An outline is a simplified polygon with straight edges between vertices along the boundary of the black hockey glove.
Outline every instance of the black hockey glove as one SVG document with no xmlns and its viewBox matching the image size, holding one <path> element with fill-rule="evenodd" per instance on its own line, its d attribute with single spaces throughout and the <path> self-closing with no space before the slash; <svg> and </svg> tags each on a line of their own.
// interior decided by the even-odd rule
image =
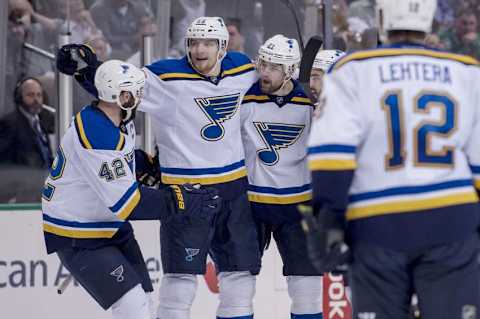
<svg viewBox="0 0 480 319">
<path fill-rule="evenodd" d="M 57 53 L 56 64 L 58 70 L 62 73 L 69 75 L 73 75 L 83 68 L 88 67 L 96 68 L 99 63 L 93 49 L 90 46 L 81 44 L 69 44 L 63 46 L 59 49 Z"/>
<path fill-rule="evenodd" d="M 330 272 L 337 273 L 343 273 L 347 271 L 347 264 L 351 261 L 351 256 L 349 248 L 345 241 L 345 232 L 344 221 L 340 220 L 335 213 L 324 209 L 319 212 L 318 215 L 314 215 L 312 207 L 303 205 L 298 208 L 303 215 L 302 226 L 306 235 L 308 252 L 311 260 L 316 269 L 324 273 Z"/>
<path fill-rule="evenodd" d="M 159 162 L 158 153 L 153 157 L 148 154 L 140 149 L 135 149 L 135 162 L 136 178 L 138 183 L 149 187 L 153 187 L 157 186 L 160 182 L 161 176 L 159 168 Z"/>
<path fill-rule="evenodd" d="M 167 205 L 172 215 L 167 222 L 174 219 L 178 222 L 189 224 L 209 224 L 213 226 L 216 214 L 220 211 L 222 200 L 215 188 L 209 187 L 202 187 L 199 185 L 185 184 L 183 185 L 171 185 L 167 188 L 170 194 L 170 201 L 167 201 Z"/>
</svg>

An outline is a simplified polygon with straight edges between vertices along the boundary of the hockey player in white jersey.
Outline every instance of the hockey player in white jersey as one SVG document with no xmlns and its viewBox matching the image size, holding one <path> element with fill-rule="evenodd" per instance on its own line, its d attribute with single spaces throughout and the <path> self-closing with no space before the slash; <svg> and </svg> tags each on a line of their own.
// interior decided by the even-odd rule
<svg viewBox="0 0 480 319">
<path fill-rule="evenodd" d="M 318 226 L 313 218 L 307 219 L 311 236 L 317 234 L 317 260 L 325 270 L 329 270 L 353 256 L 350 266 L 354 318 L 407 318 L 412 293 L 417 293 L 421 318 L 476 318 L 479 310 L 478 230 L 480 214 L 476 189 L 480 175 L 480 121 L 478 84 L 480 77 L 478 62 L 470 57 L 432 50 L 423 46 L 424 36 L 430 32 L 436 5 L 436 0 L 413 0 L 403 1 L 385 0 L 377 4 L 382 31 L 389 44 L 378 49 L 353 53 L 339 60 L 325 79 L 322 96 L 324 107 L 322 116 L 313 122 L 309 145 L 309 165 L 313 174 L 314 203 L 318 213 Z"/>
<path fill-rule="evenodd" d="M 291 311 L 291 318 L 322 318 L 322 285 L 321 274 L 308 260 L 305 236 L 300 225 L 301 216 L 297 209 L 298 204 L 309 202 L 311 198 L 310 175 L 307 166 L 307 142 L 313 109 L 313 105 L 297 81 L 292 79 L 301 59 L 299 46 L 296 40 L 280 35 L 275 35 L 264 43 L 259 50 L 257 69 L 260 79 L 252 86 L 243 99 L 241 112 L 242 126 L 242 134 L 246 156 L 249 185 L 248 193 L 255 220 L 258 224 L 262 240 L 261 249 L 265 248 L 273 235 L 283 261 L 283 273 L 287 278 L 289 296 L 292 300 Z"/>
<path fill-rule="evenodd" d="M 321 108 L 318 99 L 321 93 L 323 85 L 323 79 L 324 75 L 328 72 L 331 66 L 338 60 L 346 54 L 340 50 L 320 50 L 317 54 L 313 62 L 310 78 L 309 85 L 312 94 L 314 99 L 315 108 L 313 117 L 315 118 L 321 116 Z"/>
<path fill-rule="evenodd" d="M 153 290 L 146 266 L 129 220 L 159 220 L 166 222 L 180 218 L 187 219 L 191 225 L 198 225 L 202 228 L 212 223 L 219 208 L 220 200 L 215 190 L 194 188 L 190 186 L 174 186 L 159 190 L 138 186 L 135 177 L 135 159 L 134 155 L 135 131 L 133 120 L 136 108 L 142 97 L 145 81 L 145 73 L 133 65 L 117 60 L 111 60 L 102 64 L 97 70 L 94 81 L 99 100 L 86 107 L 76 115 L 72 124 L 63 137 L 42 193 L 43 226 L 47 252 L 56 252 L 62 263 L 103 309 L 112 308 L 113 319 L 152 319 L 147 293 Z"/>
<path fill-rule="evenodd" d="M 216 17 L 203 17 L 194 20 L 186 32 L 185 43 L 187 55 L 180 59 L 161 60 L 144 67 L 146 74 L 145 96 L 137 109 L 148 113 L 152 119 L 154 133 L 159 152 L 161 179 L 164 184 L 198 183 L 213 186 L 218 189 L 223 200 L 222 209 L 208 236 L 203 236 L 203 230 L 180 222 L 162 223 L 160 232 L 162 265 L 164 273 L 161 284 L 159 314 L 159 319 L 187 319 L 190 315 L 190 310 L 197 288 L 197 275 L 206 272 L 206 256 L 210 253 L 219 272 L 220 301 L 217 313 L 218 318 L 253 318 L 253 298 L 255 290 L 255 276 L 260 270 L 260 253 L 255 225 L 252 216 L 246 192 L 248 184 L 241 138 L 239 106 L 241 99 L 256 79 L 254 66 L 246 55 L 235 52 L 226 52 L 228 41 L 228 32 L 222 18 Z M 65 46 L 60 52 L 64 58 L 59 64 L 59 71 L 72 74 L 76 71 L 75 63 L 71 58 L 71 46 Z M 80 72 L 76 76 L 85 87 L 96 94 L 91 85 L 91 74 Z"/>
</svg>

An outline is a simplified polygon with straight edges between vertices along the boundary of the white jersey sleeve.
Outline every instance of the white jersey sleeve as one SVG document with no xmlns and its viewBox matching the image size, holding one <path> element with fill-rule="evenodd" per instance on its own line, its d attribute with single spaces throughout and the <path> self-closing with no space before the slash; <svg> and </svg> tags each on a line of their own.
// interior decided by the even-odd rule
<svg viewBox="0 0 480 319">
<path fill-rule="evenodd" d="M 142 68 L 146 75 L 146 80 L 144 90 L 144 95 L 141 102 L 138 107 L 138 110 L 149 114 L 154 115 L 160 109 L 165 106 L 165 97 L 169 96 L 169 92 L 165 87 L 163 81 L 155 74 L 147 68 Z"/>
<path fill-rule="evenodd" d="M 355 86 L 356 81 L 354 72 L 349 72 L 348 68 L 344 68 L 334 73 L 327 74 L 324 83 L 324 88 L 320 100 L 321 116 L 313 120 L 309 143 L 309 166 L 311 170 L 345 170 L 356 168 L 355 157 L 356 146 L 357 147 L 365 133 L 365 123 L 360 105 L 358 103 L 358 96 Z"/>
<path fill-rule="evenodd" d="M 76 149 L 78 157 L 82 159 L 80 163 L 81 167 L 80 171 L 89 185 L 108 208 L 114 214 L 121 220 L 126 220 L 129 215 L 140 200 L 140 195 L 135 178 L 121 151 L 90 149 L 85 149 L 78 143 Z"/>
<path fill-rule="evenodd" d="M 473 127 L 465 145 L 465 151 L 473 176 L 475 188 L 480 191 L 480 110 L 477 108 L 480 104 L 480 92 L 478 89 L 474 89 L 475 93 L 474 103 L 477 107 L 475 109 L 474 114 Z M 475 86 L 480 80 L 480 70 L 477 70 L 477 80 L 472 82 Z"/>
</svg>

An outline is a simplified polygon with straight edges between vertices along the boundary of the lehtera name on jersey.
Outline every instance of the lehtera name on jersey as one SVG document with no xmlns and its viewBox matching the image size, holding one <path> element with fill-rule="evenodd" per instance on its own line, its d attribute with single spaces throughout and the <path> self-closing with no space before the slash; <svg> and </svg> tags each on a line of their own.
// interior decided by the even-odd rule
<svg viewBox="0 0 480 319">
<path fill-rule="evenodd" d="M 436 82 L 446 84 L 452 84 L 451 72 L 448 66 L 433 63 L 413 61 L 411 62 L 401 62 L 380 64 L 378 67 L 379 75 L 382 83 L 386 83 L 402 81 L 415 81 Z"/>
</svg>

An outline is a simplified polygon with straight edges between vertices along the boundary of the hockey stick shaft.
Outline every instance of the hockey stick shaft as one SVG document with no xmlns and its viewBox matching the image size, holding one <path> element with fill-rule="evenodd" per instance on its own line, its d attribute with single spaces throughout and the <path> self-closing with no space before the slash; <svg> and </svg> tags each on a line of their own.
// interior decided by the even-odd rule
<svg viewBox="0 0 480 319">
<path fill-rule="evenodd" d="M 291 12 L 294 18 L 294 19 L 296 26 L 299 42 L 302 52 L 304 51 L 305 47 L 303 42 L 303 38 L 301 29 L 297 13 L 296 12 L 294 4 L 293 5 L 292 0 L 281 0 L 285 5 Z"/>
</svg>

